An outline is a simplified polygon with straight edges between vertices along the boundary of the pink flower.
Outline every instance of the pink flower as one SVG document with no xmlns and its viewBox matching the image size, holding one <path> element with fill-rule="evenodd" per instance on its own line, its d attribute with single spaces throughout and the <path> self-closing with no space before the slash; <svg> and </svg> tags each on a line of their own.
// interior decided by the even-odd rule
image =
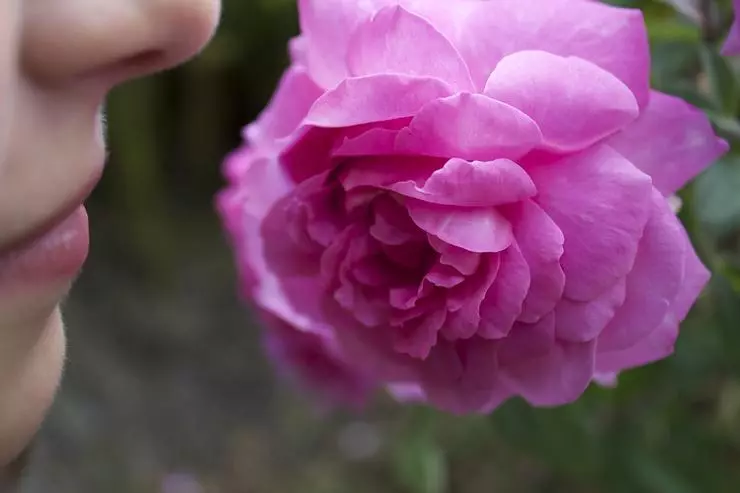
<svg viewBox="0 0 740 493">
<path fill-rule="evenodd" d="M 740 54 L 740 20 L 737 15 L 740 10 L 740 0 L 733 0 L 734 11 L 736 15 L 725 43 L 722 49 L 722 54 L 727 55 L 736 55 Z"/>
<path fill-rule="evenodd" d="M 673 97 L 650 91 L 648 45 L 641 12 L 583 0 L 411 0 L 300 0 L 301 36 L 291 44 L 292 62 L 267 110 L 245 130 L 246 146 L 225 163 L 230 185 L 219 198 L 219 207 L 232 238 L 248 297 L 300 333 L 332 334 L 345 361 L 404 401 L 424 401 L 452 413 L 487 412 L 514 395 L 539 406 L 561 405 L 577 399 L 594 378 L 657 360 L 671 354 L 679 326 L 709 277 L 670 206 L 669 197 L 726 150 L 701 112 Z"/>
</svg>

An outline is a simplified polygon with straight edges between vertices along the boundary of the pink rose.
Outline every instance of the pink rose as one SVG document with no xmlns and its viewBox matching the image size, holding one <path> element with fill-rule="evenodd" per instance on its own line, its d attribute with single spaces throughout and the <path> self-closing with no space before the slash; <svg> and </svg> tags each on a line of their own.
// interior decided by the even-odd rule
<svg viewBox="0 0 740 493">
<path fill-rule="evenodd" d="M 536 406 L 560 405 L 577 399 L 593 379 L 670 355 L 680 324 L 709 277 L 667 199 L 726 150 L 726 144 L 715 136 L 705 116 L 682 100 L 649 90 L 649 49 L 641 12 L 583 0 L 412 0 L 300 0 L 301 35 L 291 45 L 292 62 L 266 111 L 245 130 L 246 146 L 227 161 L 225 169 L 230 185 L 219 198 L 219 207 L 234 244 L 247 296 L 301 333 L 332 334 L 345 362 L 384 385 L 401 400 L 424 401 L 452 413 L 488 412 L 509 397 L 520 396 Z"/>
<path fill-rule="evenodd" d="M 736 55 L 740 54 L 740 20 L 737 15 L 740 10 L 740 0 L 733 0 L 734 11 L 736 15 L 725 43 L 722 49 L 722 55 Z"/>
</svg>

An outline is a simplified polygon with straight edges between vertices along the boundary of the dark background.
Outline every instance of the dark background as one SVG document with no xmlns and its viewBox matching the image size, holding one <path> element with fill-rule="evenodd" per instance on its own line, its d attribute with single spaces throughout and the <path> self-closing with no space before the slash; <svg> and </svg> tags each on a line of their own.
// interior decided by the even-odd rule
<svg viewBox="0 0 740 493">
<path fill-rule="evenodd" d="M 545 492 L 592 493 L 707 493 L 740 491 L 740 320 L 738 230 L 740 223 L 740 163 L 733 153 L 685 190 L 682 216 L 704 258 L 717 274 L 684 327 L 674 358 L 622 375 L 616 389 L 591 388 L 577 404 L 557 409 L 534 410 L 516 400 L 487 417 L 453 418 L 422 408 L 402 407 L 383 397 L 363 415 L 327 409 L 277 380 L 259 345 L 259 332 L 237 298 L 232 258 L 212 207 L 214 194 L 221 186 L 220 161 L 240 141 L 240 129 L 264 107 L 287 60 L 286 41 L 298 31 L 294 0 L 226 0 L 220 33 L 202 55 L 182 68 L 119 88 L 109 101 L 111 155 L 105 178 L 89 202 L 94 252 L 65 310 L 71 350 L 63 389 L 42 434 L 26 491 L 43 493 L 492 493 Z M 739 135 L 737 68 L 715 54 L 731 18 L 728 2 L 718 2 L 701 16 L 686 7 L 691 0 L 619 2 L 645 8 L 654 54 L 654 86 L 684 96 L 704 108 L 733 146 Z M 669 3 L 683 7 L 686 15 L 677 15 Z"/>
</svg>

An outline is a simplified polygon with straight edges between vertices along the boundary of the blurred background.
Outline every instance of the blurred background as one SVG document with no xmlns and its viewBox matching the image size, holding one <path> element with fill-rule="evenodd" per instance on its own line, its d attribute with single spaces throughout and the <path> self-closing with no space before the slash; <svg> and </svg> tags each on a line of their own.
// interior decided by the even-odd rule
<svg viewBox="0 0 740 493">
<path fill-rule="evenodd" d="M 287 61 L 286 41 L 298 31 L 295 0 L 225 0 L 223 23 L 218 35 L 200 57 L 182 68 L 121 87 L 109 101 L 111 157 L 104 181 L 89 202 L 94 252 L 66 308 L 70 342 L 69 365 L 63 390 L 39 439 L 39 450 L 25 491 L 36 493 L 514 493 L 523 492 L 614 493 L 707 493 L 740 491 L 740 193 L 740 157 L 732 153 L 683 191 L 683 217 L 704 260 L 717 273 L 684 326 L 674 358 L 621 375 L 616 389 L 591 388 L 578 403 L 557 409 L 532 409 L 520 401 L 511 401 L 489 417 L 454 418 L 422 408 L 402 407 L 382 396 L 363 414 L 326 409 L 276 378 L 260 347 L 259 331 L 238 299 L 232 257 L 212 208 L 214 193 L 221 187 L 220 164 L 224 155 L 240 143 L 240 129 L 264 107 Z M 651 36 L 655 87 L 685 97 L 708 112 L 720 132 L 734 143 L 740 141 L 738 68 L 716 54 L 731 20 L 729 1 L 613 1 L 644 9 Z"/>
</svg>

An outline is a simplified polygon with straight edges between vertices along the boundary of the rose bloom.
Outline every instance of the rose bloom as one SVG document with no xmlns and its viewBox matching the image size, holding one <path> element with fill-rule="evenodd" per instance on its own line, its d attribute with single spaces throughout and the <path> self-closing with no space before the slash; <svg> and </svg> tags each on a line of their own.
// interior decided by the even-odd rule
<svg viewBox="0 0 740 493">
<path fill-rule="evenodd" d="M 737 13 L 740 12 L 740 0 L 733 0 L 733 6 L 736 15 L 727 38 L 722 49 L 722 54 L 727 55 L 736 55 L 740 54 L 740 20 L 737 16 Z"/>
<path fill-rule="evenodd" d="M 422 401 L 453 413 L 488 412 L 510 397 L 521 396 L 533 405 L 550 406 L 575 401 L 594 379 L 657 360 L 671 354 L 680 324 L 710 276 L 696 255 L 667 199 L 727 150 L 702 113 L 681 100 L 649 89 L 649 47 L 641 12 L 585 0 L 409 1 L 300 0 L 301 35 L 291 42 L 292 62 L 266 111 L 244 131 L 246 144 L 228 158 L 224 170 L 230 183 L 217 202 L 236 252 L 246 297 L 300 333 L 329 335 L 343 362 L 385 386 L 401 400 Z"/>
</svg>

